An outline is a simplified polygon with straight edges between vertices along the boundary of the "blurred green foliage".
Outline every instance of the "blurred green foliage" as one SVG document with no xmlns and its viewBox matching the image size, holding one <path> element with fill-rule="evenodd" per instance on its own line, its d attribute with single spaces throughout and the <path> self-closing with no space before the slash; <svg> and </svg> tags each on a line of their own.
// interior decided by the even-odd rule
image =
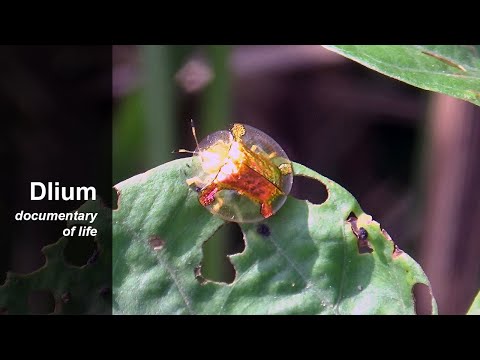
<svg viewBox="0 0 480 360">
<path fill-rule="evenodd" d="M 69 314 L 111 314 L 112 305 L 111 292 L 112 247 L 111 240 L 111 209 L 104 207 L 101 201 L 88 201 L 79 208 L 77 212 L 98 213 L 94 223 L 90 224 L 88 220 L 82 221 L 69 221 L 68 227 L 81 225 L 92 226 L 99 232 L 95 239 L 97 249 L 84 266 L 73 266 L 66 261 L 66 249 L 71 238 L 63 237 L 55 243 L 43 248 L 42 251 L 46 259 L 45 265 L 39 269 L 29 274 L 20 274 L 8 272 L 5 284 L 0 287 L 0 313 L 17 314 L 40 313 Z M 31 296 L 37 294 L 45 294 L 38 299 Z M 48 297 L 52 298 L 51 305 Z"/>
<path fill-rule="evenodd" d="M 197 48 L 193 46 L 158 46 L 146 45 L 139 47 L 140 73 L 141 84 L 139 88 L 121 100 L 114 116 L 113 129 L 113 183 L 117 183 L 133 175 L 178 157 L 172 151 L 186 146 L 180 143 L 180 129 L 189 126 L 191 117 L 194 120 L 199 137 L 215 131 L 224 129 L 231 121 L 231 98 L 229 60 L 230 46 L 212 45 Z M 212 69 L 213 77 L 201 93 L 199 108 L 187 118 L 179 118 L 178 100 L 183 96 L 174 76 L 185 64 L 187 57 L 197 50 L 202 50 Z M 224 280 L 229 275 L 221 260 L 225 250 L 226 238 L 233 236 L 227 229 L 221 229 L 205 248 L 205 272 L 214 279 Z M 201 115 L 195 117 L 195 112 Z"/>
<path fill-rule="evenodd" d="M 358 62 L 374 70 L 423 89 L 442 93 L 468 101 L 480 106 L 480 45 L 333 45 L 325 47 Z"/>
</svg>

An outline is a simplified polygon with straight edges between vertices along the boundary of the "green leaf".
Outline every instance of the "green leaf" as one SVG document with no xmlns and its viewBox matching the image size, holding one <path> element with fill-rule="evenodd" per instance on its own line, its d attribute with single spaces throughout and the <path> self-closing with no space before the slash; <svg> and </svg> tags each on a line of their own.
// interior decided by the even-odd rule
<svg viewBox="0 0 480 360">
<path fill-rule="evenodd" d="M 202 260 L 202 245 L 225 223 L 200 206 L 196 192 L 186 185 L 186 179 L 193 175 L 196 164 L 193 157 L 172 161 L 116 185 L 119 195 L 118 209 L 113 212 L 113 314 L 415 314 L 412 286 L 418 282 L 430 286 L 427 278 L 419 265 L 405 253 L 397 249 L 378 223 L 365 214 L 351 194 L 334 182 L 299 164 L 294 164 L 294 175 L 311 177 L 323 183 L 328 188 L 329 198 L 323 204 L 317 205 L 290 197 L 278 213 L 261 223 L 270 231 L 259 231 L 259 224 L 240 224 L 246 243 L 244 252 L 229 257 L 237 272 L 233 284 L 215 283 L 202 278 L 199 268 Z M 365 228 L 373 253 L 359 254 L 358 239 L 351 227 L 359 234 L 360 228 Z M 437 313 L 436 303 L 432 296 L 432 312 Z M 348 222 L 351 212 L 358 218 Z"/>
<path fill-rule="evenodd" d="M 480 105 L 480 45 L 473 45 L 330 45 L 325 47 L 330 50 L 338 53 L 382 74 L 392 77 L 423 89 L 442 93 Z"/>
<path fill-rule="evenodd" d="M 82 221 L 69 221 L 67 226 L 76 225 L 86 225 L 97 229 L 98 233 L 95 239 L 97 246 L 97 254 L 85 266 L 75 266 L 68 264 L 65 260 L 64 251 L 69 241 L 69 237 L 63 237 L 55 243 L 41 249 L 46 259 L 45 265 L 34 272 L 26 274 L 7 273 L 6 283 L 0 287 L 0 313 L 17 314 L 27 314 L 32 312 L 29 305 L 29 296 L 36 291 L 47 291 L 52 293 L 55 304 L 54 314 L 111 314 L 111 291 L 110 287 L 111 279 L 111 209 L 104 207 L 100 200 L 87 202 L 78 209 L 78 213 L 99 213 L 92 225 L 88 220 Z"/>
<path fill-rule="evenodd" d="M 480 315 L 480 292 L 479 292 L 473 302 L 470 308 L 467 313 L 467 315 Z"/>
</svg>

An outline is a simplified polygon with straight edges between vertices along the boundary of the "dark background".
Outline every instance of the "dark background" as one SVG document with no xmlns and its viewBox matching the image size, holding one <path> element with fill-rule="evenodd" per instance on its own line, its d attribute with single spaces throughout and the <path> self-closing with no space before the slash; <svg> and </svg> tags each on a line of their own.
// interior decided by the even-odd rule
<svg viewBox="0 0 480 360">
<path fill-rule="evenodd" d="M 196 147 L 190 131 L 189 118 L 195 119 L 199 139 L 236 121 L 249 124 L 269 134 L 280 144 L 292 160 L 303 164 L 341 184 L 355 196 L 364 210 L 386 229 L 398 245 L 412 256 L 422 266 L 430 280 L 441 314 L 464 314 L 480 287 L 480 243 L 477 229 L 480 218 L 480 116 L 479 107 L 450 97 L 422 90 L 382 75 L 316 45 L 283 46 L 275 45 L 209 46 L 113 46 L 114 140 L 114 183 L 183 155 L 170 153 L 173 149 L 184 148 L 192 150 Z M 214 280 L 230 282 L 234 277 L 234 271 L 224 254 L 241 251 L 242 241 L 237 227 L 231 226 L 229 231 L 217 240 L 208 240 L 204 248 L 207 266 L 202 267 L 202 274 Z M 324 189 L 315 182 L 295 177 L 292 194 L 319 203 L 325 198 Z M 428 293 L 422 291 L 417 293 L 419 313 L 428 312 Z M 222 248 L 215 256 L 215 248 Z"/>
<path fill-rule="evenodd" d="M 77 209 L 84 201 L 30 201 L 30 182 L 37 181 L 45 183 L 59 181 L 61 186 L 93 186 L 106 205 L 111 206 L 112 93 L 112 55 L 110 46 L 0 46 L 0 116 L 3 126 L 0 147 L 2 174 L 0 181 L 0 219 L 1 223 L 0 248 L 0 286 L 4 281 L 7 270 L 23 274 L 31 272 L 44 265 L 45 259 L 40 251 L 43 246 L 53 243 L 62 237 L 62 231 L 67 223 L 60 221 L 15 221 L 14 217 L 17 212 L 67 212 Z M 75 265 L 84 265 L 93 253 L 95 246 L 92 238 L 79 238 L 69 243 L 66 256 L 68 262 Z"/>
<path fill-rule="evenodd" d="M 30 181 L 58 181 L 65 186 L 94 186 L 104 201 L 109 205 L 113 184 L 179 156 L 170 152 L 179 148 L 195 148 L 188 121 L 193 117 L 200 138 L 233 122 L 247 123 L 271 135 L 284 149 L 292 160 L 306 165 L 344 186 L 357 198 L 363 209 L 381 223 L 400 247 L 421 264 L 430 280 L 442 314 L 464 314 L 480 286 L 480 243 L 477 229 L 480 218 L 480 114 L 477 106 L 449 97 L 421 90 L 384 76 L 317 46 L 257 46 L 88 46 L 0 46 L 0 116 L 2 123 L 0 154 L 2 173 L 0 184 L 0 286 L 8 270 L 23 273 L 34 271 L 45 263 L 41 248 L 58 240 L 65 225 L 61 222 L 15 222 L 15 212 L 66 212 L 78 208 L 82 202 L 30 201 Z M 319 202 L 325 197 L 317 183 L 295 178 L 293 192 L 295 196 Z M 77 242 L 70 250 L 70 262 L 81 265 L 89 259 L 94 250 L 92 241 Z M 230 282 L 233 270 L 222 254 L 212 254 L 210 261 L 221 273 L 212 275 Z M 226 233 L 218 240 L 228 244 L 222 251 L 229 253 L 241 251 L 237 235 Z M 427 294 L 418 294 L 419 310 L 426 312 Z"/>
</svg>

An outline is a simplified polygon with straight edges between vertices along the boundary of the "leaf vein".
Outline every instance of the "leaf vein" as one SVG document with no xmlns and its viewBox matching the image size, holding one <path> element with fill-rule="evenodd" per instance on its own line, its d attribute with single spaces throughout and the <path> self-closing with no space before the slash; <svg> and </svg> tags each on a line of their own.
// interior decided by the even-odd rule
<svg viewBox="0 0 480 360">
<path fill-rule="evenodd" d="M 160 256 L 159 259 L 162 264 L 165 268 L 169 274 L 175 285 L 185 304 L 189 313 L 192 315 L 196 314 L 195 313 L 192 307 L 191 302 L 187 295 L 182 289 L 180 285 L 179 281 L 176 277 L 174 270 L 170 268 L 169 264 L 168 266 L 168 261 L 164 260 L 162 260 Z"/>
<path fill-rule="evenodd" d="M 315 284 L 309 281 L 305 275 L 298 267 L 295 262 L 291 259 L 290 258 L 287 253 L 283 251 L 283 250 L 274 239 L 273 235 L 272 233 L 269 237 L 270 240 L 275 247 L 278 253 L 286 259 L 289 264 L 300 276 L 305 283 L 306 285 L 305 289 L 308 290 L 306 289 L 312 288 L 317 294 L 319 299 L 322 306 L 326 306 L 333 307 L 328 300 L 327 302 L 319 292 L 316 288 Z"/>
</svg>

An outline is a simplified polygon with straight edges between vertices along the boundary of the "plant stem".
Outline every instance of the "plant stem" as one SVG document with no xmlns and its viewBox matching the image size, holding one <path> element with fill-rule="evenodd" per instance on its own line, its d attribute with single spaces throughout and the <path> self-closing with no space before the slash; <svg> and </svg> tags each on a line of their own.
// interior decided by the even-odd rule
<svg viewBox="0 0 480 360">
<path fill-rule="evenodd" d="M 201 121 L 201 134 L 207 134 L 216 131 L 225 129 L 229 121 L 231 114 L 230 73 L 228 67 L 230 50 L 229 46 L 219 45 L 206 46 L 206 51 L 214 76 L 212 82 L 208 85 L 202 98 Z M 218 281 L 227 281 L 227 270 L 225 267 L 224 257 L 226 252 L 226 247 L 231 234 L 227 229 L 221 228 L 216 233 L 208 242 L 204 249 L 204 262 L 202 271 L 204 275 L 210 279 Z"/>
<path fill-rule="evenodd" d="M 143 64 L 144 97 L 145 111 L 145 125 L 146 159 L 145 164 L 147 168 L 157 166 L 172 159 L 171 153 L 177 145 L 176 134 L 174 120 L 174 111 L 175 101 L 173 85 L 173 74 L 171 60 L 171 50 L 170 46 L 146 45 L 140 47 L 141 60 Z"/>
</svg>

